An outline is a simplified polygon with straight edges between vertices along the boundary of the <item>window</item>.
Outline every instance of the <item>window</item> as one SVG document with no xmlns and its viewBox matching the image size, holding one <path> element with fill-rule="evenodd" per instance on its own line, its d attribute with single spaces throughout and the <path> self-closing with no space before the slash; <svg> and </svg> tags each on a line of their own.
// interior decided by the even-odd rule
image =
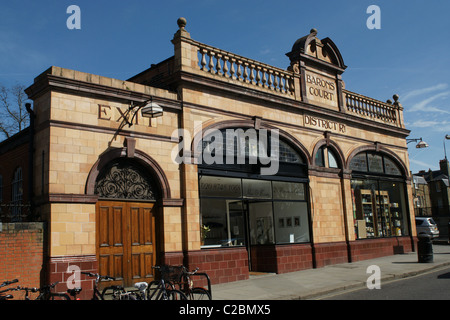
<svg viewBox="0 0 450 320">
<path fill-rule="evenodd" d="M 408 235 L 408 222 L 407 205 L 404 179 L 401 179 L 401 172 L 398 165 L 391 159 L 387 156 L 379 153 L 371 152 L 364 152 L 355 156 L 350 163 L 350 167 L 353 171 L 353 177 L 351 181 L 353 208 L 353 212 L 355 224 L 355 234 L 357 239 L 402 236 Z"/>
<path fill-rule="evenodd" d="M 12 221 L 20 221 L 20 216 L 22 212 L 23 187 L 22 184 L 23 180 L 22 179 L 22 168 L 20 167 L 16 169 L 14 173 L 14 177 L 12 183 L 12 190 L 11 209 Z"/>
<path fill-rule="evenodd" d="M 206 134 L 202 141 L 203 160 L 209 155 L 220 161 L 212 162 L 203 161 L 199 163 L 199 187 L 202 241 L 202 248 L 213 247 L 248 246 L 272 244 L 309 242 L 309 214 L 306 195 L 308 170 L 305 159 L 292 145 L 280 138 L 272 136 L 273 132 L 253 129 L 228 128 L 220 130 L 212 130 Z M 271 153 L 278 150 L 278 171 L 272 175 L 261 175 L 260 172 L 268 157 L 276 155 Z"/>
<path fill-rule="evenodd" d="M 326 146 L 321 146 L 323 147 L 320 147 L 316 154 L 315 159 L 315 165 L 321 167 L 335 168 L 339 168 L 337 157 L 334 151 L 330 148 Z"/>
<path fill-rule="evenodd" d="M 372 152 L 363 152 L 354 156 L 350 163 L 350 169 L 356 172 L 367 172 L 375 174 L 389 175 L 396 176 L 402 176 L 402 172 L 399 167 L 394 160 L 385 155 Z"/>
<path fill-rule="evenodd" d="M 204 247 L 219 247 L 272 244 L 309 242 L 309 218 L 305 192 L 306 187 L 305 183 L 234 178 L 230 177 L 200 176 L 199 180 L 203 242 Z"/>
</svg>

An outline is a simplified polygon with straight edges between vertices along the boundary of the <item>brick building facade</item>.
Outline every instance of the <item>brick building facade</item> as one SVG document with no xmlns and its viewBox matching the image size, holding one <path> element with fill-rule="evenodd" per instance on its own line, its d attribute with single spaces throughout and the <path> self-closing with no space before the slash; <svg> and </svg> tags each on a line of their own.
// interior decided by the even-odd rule
<svg viewBox="0 0 450 320">
<path fill-rule="evenodd" d="M 68 276 L 67 267 L 74 264 L 84 271 L 95 271 L 117 277 L 119 283 L 127 285 L 140 280 L 148 281 L 155 276 L 152 264 L 184 264 L 208 273 L 213 283 L 219 283 L 247 279 L 252 271 L 282 273 L 339 263 L 349 262 L 414 250 L 415 230 L 406 139 L 409 133 L 403 123 L 403 109 L 396 95 L 393 101 L 383 102 L 346 90 L 342 77 L 346 67 L 337 47 L 330 38 L 318 39 L 316 29 L 296 41 L 288 54 L 290 65 L 284 70 L 204 44 L 192 39 L 185 27 L 185 20 L 179 19 L 179 29 L 172 40 L 175 55 L 124 81 L 52 66 L 36 78 L 26 92 L 35 104 L 33 184 L 35 210 L 48 224 L 48 256 L 44 262 L 50 280 L 65 282 Z M 151 105 L 163 106 L 163 116 L 150 118 L 143 113 Z M 81 278 L 83 286 L 90 288 L 92 279 Z"/>
</svg>

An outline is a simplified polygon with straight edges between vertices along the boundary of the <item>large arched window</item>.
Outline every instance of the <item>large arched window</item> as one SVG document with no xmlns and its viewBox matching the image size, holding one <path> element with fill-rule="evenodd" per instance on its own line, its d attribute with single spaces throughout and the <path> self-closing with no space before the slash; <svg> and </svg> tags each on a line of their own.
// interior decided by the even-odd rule
<svg viewBox="0 0 450 320">
<path fill-rule="evenodd" d="M 199 165 L 199 189 L 203 247 L 251 246 L 269 244 L 310 242 L 310 220 L 308 211 L 307 182 L 307 167 L 305 158 L 293 145 L 281 138 L 273 140 L 272 132 L 259 130 L 235 128 L 207 131 L 202 141 L 202 161 Z M 261 168 L 274 167 L 274 158 L 277 162 L 277 171 L 269 175 L 261 175 Z"/>
<path fill-rule="evenodd" d="M 352 170 L 352 178 L 351 182 L 352 190 L 353 208 L 355 223 L 355 234 L 358 239 L 386 237 L 401 236 L 409 235 L 406 195 L 405 177 L 402 172 L 400 164 L 397 161 L 386 154 L 373 151 L 360 152 L 352 158 L 348 167 Z"/>
</svg>

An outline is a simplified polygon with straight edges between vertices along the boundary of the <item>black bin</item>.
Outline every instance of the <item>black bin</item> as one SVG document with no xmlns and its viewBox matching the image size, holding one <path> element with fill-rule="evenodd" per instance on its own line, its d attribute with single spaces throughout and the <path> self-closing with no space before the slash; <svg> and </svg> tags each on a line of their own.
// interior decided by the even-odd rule
<svg viewBox="0 0 450 320">
<path fill-rule="evenodd" d="M 433 250 L 432 245 L 431 236 L 425 234 L 422 234 L 418 235 L 418 262 L 421 263 L 429 263 L 433 262 Z"/>
</svg>

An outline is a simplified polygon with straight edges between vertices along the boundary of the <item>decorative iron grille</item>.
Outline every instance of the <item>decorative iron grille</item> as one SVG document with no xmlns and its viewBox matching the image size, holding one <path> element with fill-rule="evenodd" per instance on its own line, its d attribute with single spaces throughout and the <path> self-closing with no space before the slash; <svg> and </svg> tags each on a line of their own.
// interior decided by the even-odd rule
<svg viewBox="0 0 450 320">
<path fill-rule="evenodd" d="M 104 168 L 97 179 L 94 192 L 101 198 L 116 199 L 151 200 L 156 200 L 156 194 L 155 189 L 151 181 L 151 177 L 145 172 L 146 171 L 134 162 L 118 160 L 113 162 Z"/>
</svg>

